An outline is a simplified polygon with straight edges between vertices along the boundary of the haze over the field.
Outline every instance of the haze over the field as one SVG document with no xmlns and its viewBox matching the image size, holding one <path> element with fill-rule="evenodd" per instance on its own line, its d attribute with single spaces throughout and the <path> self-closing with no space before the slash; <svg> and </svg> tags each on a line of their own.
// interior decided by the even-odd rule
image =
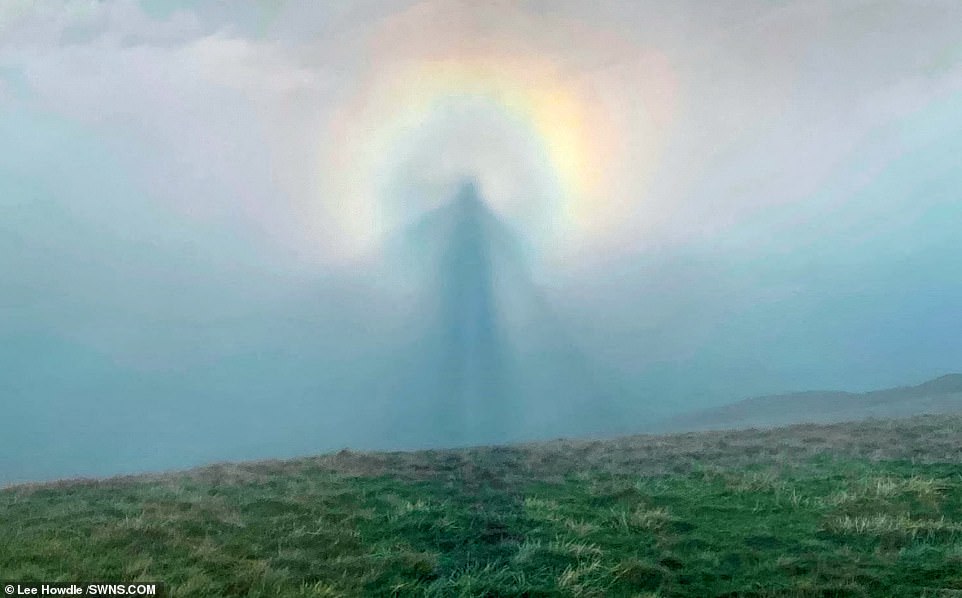
<svg viewBox="0 0 962 598">
<path fill-rule="evenodd" d="M 754 395 L 804 389 L 864 390 L 913 383 L 961 369 L 962 357 L 962 4 L 946 2 L 506 2 L 193 3 L 144 0 L 37 2 L 14 0 L 0 3 L 0 408 L 0 481 L 169 467 L 218 459 L 281 456 L 341 447 L 403 447 L 633 429 L 633 423 Z M 481 209 L 457 208 L 465 181 L 473 181 Z M 438 419 L 447 392 L 470 403 Z M 500 416 L 492 418 L 480 396 L 500 398 Z"/>
</svg>

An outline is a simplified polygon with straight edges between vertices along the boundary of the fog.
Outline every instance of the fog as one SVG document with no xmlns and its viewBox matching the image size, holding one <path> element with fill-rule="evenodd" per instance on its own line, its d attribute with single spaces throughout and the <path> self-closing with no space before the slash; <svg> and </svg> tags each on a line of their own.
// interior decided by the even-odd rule
<svg viewBox="0 0 962 598">
<path fill-rule="evenodd" d="M 225 460 L 274 458 L 350 449 L 409 449 L 639 432 L 672 415 L 760 394 L 809 389 L 865 390 L 923 381 L 962 367 L 962 51 L 957 34 L 962 8 L 957 2 L 901 3 L 744 2 L 709 8 L 702 3 L 576 2 L 401 2 L 209 4 L 122 1 L 15 2 L 0 8 L 0 483 L 169 469 Z"/>
</svg>

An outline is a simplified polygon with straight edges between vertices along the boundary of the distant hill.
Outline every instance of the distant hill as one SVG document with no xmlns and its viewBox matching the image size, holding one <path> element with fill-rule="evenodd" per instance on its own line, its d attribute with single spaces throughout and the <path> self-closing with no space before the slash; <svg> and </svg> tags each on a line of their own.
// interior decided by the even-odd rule
<svg viewBox="0 0 962 598">
<path fill-rule="evenodd" d="M 863 420 L 871 418 L 899 418 L 927 414 L 962 412 L 962 374 L 949 374 L 919 385 L 858 393 L 831 391 L 811 391 L 751 398 L 725 406 L 696 411 L 669 419 L 656 426 L 658 431 L 689 431 L 772 427 L 803 423 L 832 423 Z"/>
</svg>

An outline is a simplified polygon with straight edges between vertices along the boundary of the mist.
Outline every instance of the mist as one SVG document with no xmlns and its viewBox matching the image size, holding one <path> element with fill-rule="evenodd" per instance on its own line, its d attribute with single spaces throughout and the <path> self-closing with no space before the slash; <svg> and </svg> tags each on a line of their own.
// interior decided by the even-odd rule
<svg viewBox="0 0 962 598">
<path fill-rule="evenodd" d="M 918 382 L 961 368 L 962 359 L 962 52 L 957 33 L 959 3 L 744 2 L 721 10 L 694 3 L 607 2 L 593 11 L 583 3 L 356 2 L 340 8 L 296 3 L 221 5 L 121 1 L 4 2 L 0 18 L 0 483 L 171 469 L 224 460 L 280 458 L 345 448 L 397 450 L 637 433 L 672 415 L 762 394 L 809 389 L 865 390 Z"/>
</svg>

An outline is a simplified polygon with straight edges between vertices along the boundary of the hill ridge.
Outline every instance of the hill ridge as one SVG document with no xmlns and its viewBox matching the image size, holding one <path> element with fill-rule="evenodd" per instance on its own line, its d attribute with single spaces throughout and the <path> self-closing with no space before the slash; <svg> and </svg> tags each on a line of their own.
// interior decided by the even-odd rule
<svg viewBox="0 0 962 598">
<path fill-rule="evenodd" d="M 694 411 L 669 418 L 655 426 L 658 431 L 674 431 L 768 427 L 808 423 L 834 423 L 846 421 L 858 421 L 871 418 L 906 417 L 918 415 L 962 412 L 962 373 L 949 373 L 918 384 L 859 392 L 832 390 L 816 390 L 771 394 L 748 398 L 728 404 Z"/>
</svg>

